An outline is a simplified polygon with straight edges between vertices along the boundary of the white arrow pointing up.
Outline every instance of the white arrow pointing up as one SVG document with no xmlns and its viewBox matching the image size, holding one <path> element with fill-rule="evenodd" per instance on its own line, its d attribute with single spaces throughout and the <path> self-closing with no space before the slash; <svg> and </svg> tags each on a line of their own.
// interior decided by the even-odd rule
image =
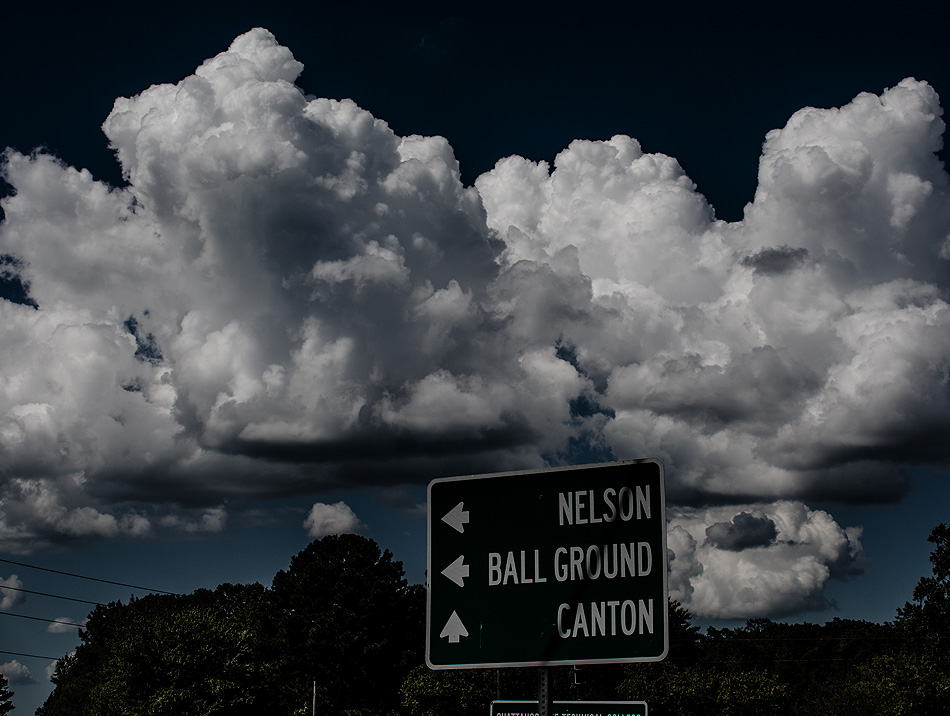
<svg viewBox="0 0 950 716">
<path fill-rule="evenodd" d="M 464 554 L 458 558 L 441 572 L 445 576 L 459 586 L 464 588 L 464 579 L 469 577 L 470 573 L 470 566 L 464 563 Z"/>
<path fill-rule="evenodd" d="M 455 611 L 454 610 L 448 621 L 440 634 L 440 638 L 444 638 L 448 637 L 449 643 L 459 643 L 460 637 L 469 635 L 468 632 Z"/>
<path fill-rule="evenodd" d="M 461 502 L 441 519 L 460 533 L 464 533 L 464 525 L 469 522 L 469 512 L 464 509 L 464 502 Z"/>
</svg>

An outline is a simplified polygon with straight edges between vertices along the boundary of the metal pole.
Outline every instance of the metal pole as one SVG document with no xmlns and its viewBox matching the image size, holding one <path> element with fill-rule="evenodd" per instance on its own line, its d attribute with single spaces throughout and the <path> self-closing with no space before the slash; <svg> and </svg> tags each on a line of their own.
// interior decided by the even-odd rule
<svg viewBox="0 0 950 716">
<path fill-rule="evenodd" d="M 538 694 L 539 716 L 554 716 L 553 711 L 553 694 L 550 685 L 550 678 L 549 667 L 545 666 L 540 666 L 538 674 Z"/>
<path fill-rule="evenodd" d="M 312 711 L 312 716 L 316 716 L 316 679 L 313 682 L 313 690 Z"/>
</svg>

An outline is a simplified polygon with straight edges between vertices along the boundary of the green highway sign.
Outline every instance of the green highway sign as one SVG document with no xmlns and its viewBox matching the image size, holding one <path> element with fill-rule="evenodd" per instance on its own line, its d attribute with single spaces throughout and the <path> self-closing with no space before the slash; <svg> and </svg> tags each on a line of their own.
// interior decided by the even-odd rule
<svg viewBox="0 0 950 716">
<path fill-rule="evenodd" d="M 554 701 L 552 716 L 648 716 L 647 704 L 643 701 L 591 701 L 587 702 L 571 701 Z M 539 712 L 539 705 L 537 701 L 523 700 L 499 700 L 491 702 L 490 708 L 490 716 L 536 716 Z"/>
<path fill-rule="evenodd" d="M 428 591 L 426 660 L 431 669 L 452 668 L 658 661 L 666 656 L 668 645 L 667 618 L 667 560 L 664 471 L 659 460 L 647 459 L 562 468 L 435 479 L 428 486 Z"/>
</svg>

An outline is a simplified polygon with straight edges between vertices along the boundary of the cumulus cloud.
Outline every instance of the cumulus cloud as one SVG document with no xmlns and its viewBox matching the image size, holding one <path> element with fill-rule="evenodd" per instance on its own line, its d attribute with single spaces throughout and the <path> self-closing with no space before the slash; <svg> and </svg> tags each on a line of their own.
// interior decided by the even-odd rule
<svg viewBox="0 0 950 716">
<path fill-rule="evenodd" d="M 27 540 L 47 540 L 126 536 L 142 536 L 149 533 L 150 521 L 136 510 L 124 510 L 114 514 L 85 503 L 88 498 L 84 493 L 85 481 L 81 476 L 71 475 L 59 480 L 13 478 L 2 487 L 3 501 L 0 516 L 0 540 L 7 542 L 12 550 L 22 549 Z"/>
<path fill-rule="evenodd" d="M 522 274 L 541 266 L 560 277 L 562 286 L 585 279 L 589 297 L 577 293 L 555 320 L 556 296 L 535 303 L 534 320 L 574 348 L 575 366 L 600 389 L 597 403 L 613 412 L 601 431 L 614 455 L 656 455 L 666 462 L 675 499 L 703 501 L 711 496 L 894 499 L 907 488 L 900 468 L 918 461 L 946 464 L 947 452 L 933 436 L 948 426 L 947 392 L 941 389 L 947 369 L 947 262 L 939 257 L 950 226 L 946 173 L 935 156 L 944 126 L 936 93 L 925 83 L 907 79 L 881 96 L 862 95 L 844 109 L 800 111 L 783 128 L 769 133 L 763 148 L 759 188 L 741 223 L 721 223 L 673 158 L 643 153 L 635 140 L 618 136 L 606 142 L 575 142 L 557 157 L 553 167 L 511 156 L 475 182 L 488 210 L 488 224 L 506 240 L 505 263 Z"/>
<path fill-rule="evenodd" d="M 830 578 L 844 579 L 859 573 L 864 560 L 860 528 L 841 528 L 827 512 L 811 509 L 799 502 L 781 501 L 774 503 L 742 507 L 726 506 L 707 509 L 676 509 L 672 511 L 668 535 L 670 555 L 670 594 L 699 618 L 751 618 L 763 616 L 781 616 L 832 608 L 822 590 Z"/>
<path fill-rule="evenodd" d="M 907 490 L 906 467 L 950 465 L 948 396 L 950 209 L 948 175 L 934 153 L 942 147 L 942 108 L 932 87 L 913 78 L 835 109 L 804 108 L 764 138 L 756 195 L 740 222 L 723 223 L 675 158 L 645 151 L 632 137 L 572 142 L 552 164 L 508 156 L 466 188 L 451 147 L 443 137 L 402 136 L 351 101 L 309 97 L 293 84 L 303 67 L 268 31 L 256 28 L 177 84 L 158 85 L 116 102 L 103 127 L 129 185 L 115 189 L 44 154 L 4 153 L 2 172 L 17 193 L 3 201 L 0 248 L 4 297 L 0 307 L 0 544 L 20 551 L 40 540 L 149 534 L 153 529 L 217 529 L 224 523 L 223 501 L 425 481 L 432 477 L 651 455 L 664 461 L 672 505 L 735 504 L 734 513 L 706 519 L 700 533 L 674 531 L 684 550 L 728 561 L 783 548 L 780 526 L 765 506 L 835 499 L 855 502 L 899 499 Z M 775 523 L 779 536 L 771 541 L 757 508 Z M 675 567 L 692 580 L 705 561 Z"/>
<path fill-rule="evenodd" d="M 80 627 L 75 620 L 65 617 L 59 617 L 54 621 L 49 623 L 45 630 L 46 633 L 55 634 L 71 633 L 77 631 Z M 85 624 L 85 619 L 81 624 Z"/>
<path fill-rule="evenodd" d="M 361 530 L 364 526 L 357 516 L 349 506 L 342 501 L 332 504 L 314 503 L 308 515 L 302 524 L 310 538 L 315 539 L 330 535 L 357 532 Z"/>
<path fill-rule="evenodd" d="M 3 674 L 12 685 L 24 685 L 36 683 L 28 667 L 27 667 L 15 659 L 0 665 L 0 674 Z"/>
<path fill-rule="evenodd" d="M 0 611 L 6 611 L 25 600 L 25 594 L 21 591 L 16 591 L 23 588 L 23 583 L 16 574 L 12 574 L 6 578 L 0 578 Z M 15 589 L 6 589 L 10 587 Z"/>
<path fill-rule="evenodd" d="M 495 252 L 476 190 L 462 186 L 452 150 L 443 138 L 401 137 L 352 102 L 306 98 L 291 82 L 302 67 L 264 30 L 251 31 L 176 86 L 155 86 L 135 97 L 119 99 L 104 126 L 131 186 L 114 190 L 46 155 L 5 154 L 3 170 L 17 194 L 4 201 L 3 252 L 32 303 L 2 301 L 4 383 L 0 397 L 4 514 L 0 535 L 8 542 L 26 542 L 41 527 L 67 536 L 112 535 L 176 521 L 144 511 L 127 513 L 117 504 L 213 504 L 224 495 L 280 494 L 338 483 L 342 466 L 357 463 L 369 482 L 393 470 L 387 459 L 407 446 L 421 464 L 440 452 L 448 463 L 461 444 L 480 454 L 511 441 L 507 426 L 519 428 L 515 443 L 528 439 L 522 416 L 507 414 L 512 376 L 485 377 L 481 372 L 501 347 L 473 342 L 475 332 L 496 321 L 485 309 L 487 285 L 496 272 Z M 431 400 L 452 399 L 454 408 L 439 415 Z M 522 373 L 517 356 L 502 361 L 507 373 Z M 491 405 L 491 395 L 506 396 L 503 404 Z M 441 433 L 426 432 L 435 418 Z"/>
</svg>

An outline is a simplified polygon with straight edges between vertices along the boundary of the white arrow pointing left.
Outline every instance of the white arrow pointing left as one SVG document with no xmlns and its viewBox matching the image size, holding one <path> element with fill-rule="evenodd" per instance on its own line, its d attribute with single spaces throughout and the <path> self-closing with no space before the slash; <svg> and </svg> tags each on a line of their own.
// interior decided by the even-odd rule
<svg viewBox="0 0 950 716">
<path fill-rule="evenodd" d="M 449 643 L 459 643 L 460 637 L 469 635 L 468 632 L 455 611 L 453 611 L 448 621 L 440 634 L 440 638 L 444 638 L 448 637 Z"/>
<path fill-rule="evenodd" d="M 460 502 L 448 513 L 441 519 L 448 524 L 459 533 L 464 533 L 464 525 L 469 523 L 469 511 L 464 510 L 464 502 Z"/>
<path fill-rule="evenodd" d="M 470 573 L 470 566 L 464 563 L 464 554 L 458 558 L 441 572 L 445 576 L 459 586 L 464 587 L 464 579 L 469 577 Z"/>
</svg>

